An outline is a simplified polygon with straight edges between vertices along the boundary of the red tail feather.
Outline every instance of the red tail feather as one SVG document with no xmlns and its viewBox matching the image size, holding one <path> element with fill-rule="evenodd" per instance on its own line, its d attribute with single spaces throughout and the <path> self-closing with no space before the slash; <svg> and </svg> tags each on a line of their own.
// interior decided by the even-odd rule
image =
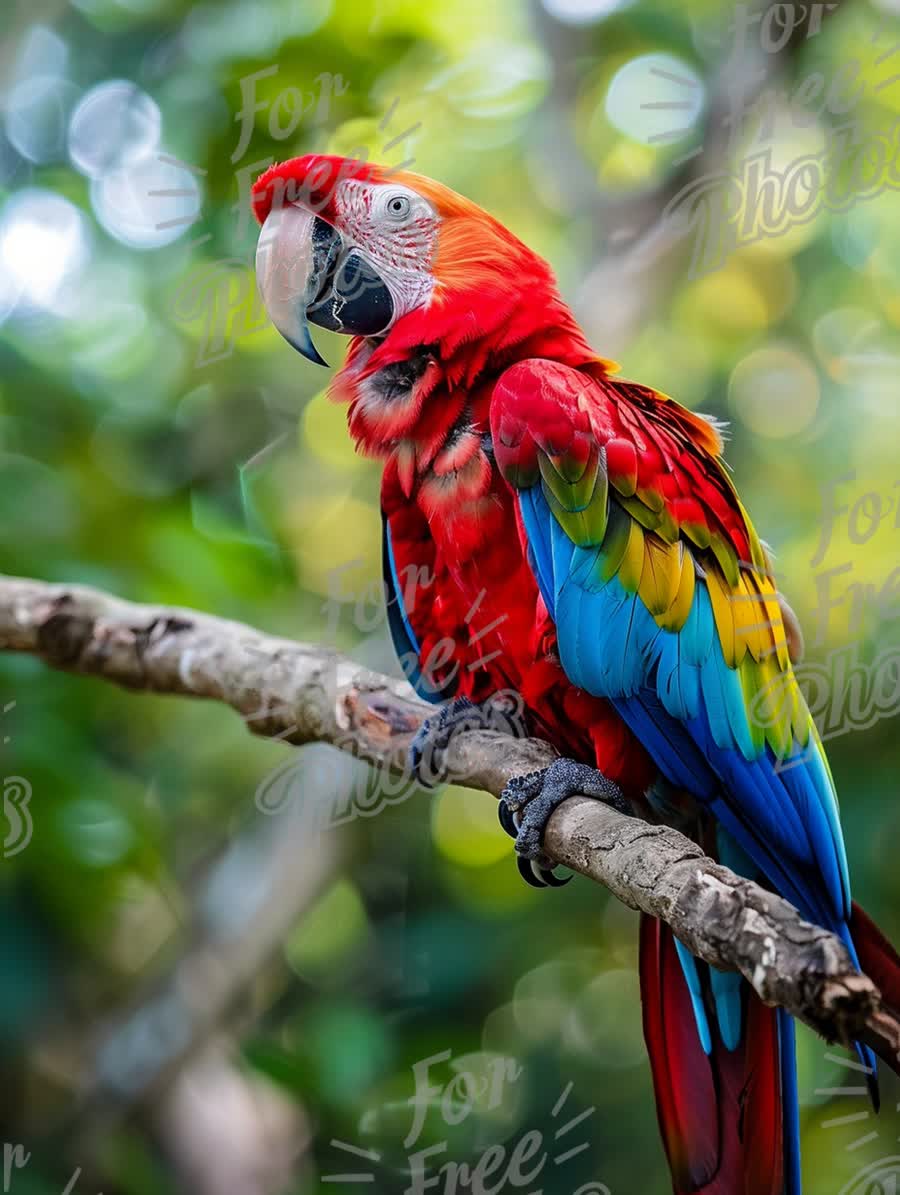
<svg viewBox="0 0 900 1195">
<path fill-rule="evenodd" d="M 644 1028 L 655 1086 L 659 1122 L 672 1174 L 675 1195 L 782 1195 L 785 1189 L 777 1011 L 763 1005 L 748 988 L 744 1041 L 734 1052 L 726 1050 L 714 1028 L 712 1055 L 704 1054 L 697 1031 L 690 996 L 669 928 L 646 916 L 642 919 L 640 957 Z"/>
<path fill-rule="evenodd" d="M 862 971 L 874 982 L 881 992 L 884 1008 L 896 1021 L 900 1023 L 900 956 L 878 927 L 868 916 L 860 906 L 854 902 L 850 924 L 851 933 Z M 900 1060 L 896 1048 L 873 1036 L 866 1041 L 896 1073 L 900 1074 Z"/>
</svg>

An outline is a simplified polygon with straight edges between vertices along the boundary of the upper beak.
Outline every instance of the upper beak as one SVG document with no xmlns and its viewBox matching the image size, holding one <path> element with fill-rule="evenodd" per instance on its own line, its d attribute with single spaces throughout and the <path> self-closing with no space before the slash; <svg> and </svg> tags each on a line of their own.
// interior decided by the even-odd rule
<svg viewBox="0 0 900 1195">
<path fill-rule="evenodd" d="M 256 255 L 257 287 L 275 327 L 295 349 L 315 364 L 327 365 L 313 344 L 308 325 L 310 321 L 328 329 L 352 335 L 372 336 L 386 331 L 392 322 L 395 304 L 383 279 L 354 246 L 346 246 L 339 232 L 322 218 L 293 203 L 272 209 L 262 227 Z"/>
</svg>

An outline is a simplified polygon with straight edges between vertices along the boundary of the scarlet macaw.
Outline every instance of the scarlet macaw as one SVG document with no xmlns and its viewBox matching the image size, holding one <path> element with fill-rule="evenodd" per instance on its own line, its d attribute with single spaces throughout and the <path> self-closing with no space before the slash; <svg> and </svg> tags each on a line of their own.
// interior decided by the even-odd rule
<svg viewBox="0 0 900 1195">
<path fill-rule="evenodd" d="M 255 214 L 263 227 L 256 266 L 261 293 L 277 329 L 304 355 L 319 362 L 307 321 L 354 337 L 331 394 L 348 402 L 350 432 L 362 451 L 383 461 L 384 562 L 392 631 L 398 652 L 417 661 L 410 678 L 428 700 L 483 703 L 499 690 L 516 690 L 524 699 L 530 730 L 552 741 L 562 758 L 548 770 L 513 783 L 504 795 L 502 819 L 536 882 L 557 883 L 541 850 L 542 830 L 553 807 L 574 792 L 627 801 L 628 809 L 687 829 L 724 863 L 774 888 L 814 921 L 835 932 L 881 985 L 888 1005 L 900 1009 L 900 958 L 852 901 L 834 784 L 821 742 L 793 674 L 783 613 L 763 547 L 723 465 L 718 427 L 651 388 L 625 381 L 592 350 L 558 291 L 550 266 L 477 205 L 430 179 L 333 156 L 309 155 L 269 168 L 252 189 Z M 792 1019 L 763 1005 L 739 975 L 719 972 L 695 960 L 663 924 L 643 919 L 640 952 L 643 1017 L 663 1139 L 677 1195 L 796 1195 L 800 1190 L 798 1106 Z M 861 1043 L 857 1050 L 877 1092 L 873 1050 Z M 419 591 L 402 582 L 410 576 L 428 578 Z"/>
</svg>

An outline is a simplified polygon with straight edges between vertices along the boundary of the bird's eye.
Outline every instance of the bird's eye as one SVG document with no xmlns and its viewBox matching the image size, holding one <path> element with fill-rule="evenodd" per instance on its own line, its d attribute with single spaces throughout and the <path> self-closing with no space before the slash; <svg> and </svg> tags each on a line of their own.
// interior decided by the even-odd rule
<svg viewBox="0 0 900 1195">
<path fill-rule="evenodd" d="M 390 216 L 395 219 L 401 219 L 409 214 L 411 206 L 408 196 L 398 194 L 391 197 L 387 203 L 387 211 Z"/>
</svg>

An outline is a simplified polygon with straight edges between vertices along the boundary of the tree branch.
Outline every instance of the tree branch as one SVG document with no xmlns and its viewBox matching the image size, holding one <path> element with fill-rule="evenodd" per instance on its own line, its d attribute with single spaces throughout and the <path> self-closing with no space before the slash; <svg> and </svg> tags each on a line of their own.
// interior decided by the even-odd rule
<svg viewBox="0 0 900 1195">
<path fill-rule="evenodd" d="M 189 610 L 133 604 L 87 588 L 0 577 L 0 649 L 37 654 L 52 667 L 117 683 L 130 689 L 214 699 L 234 708 L 255 734 L 296 743 L 327 742 L 383 768 L 403 769 L 410 739 L 432 708 L 419 700 L 405 682 L 364 671 L 336 651 L 269 636 L 250 627 Z M 694 954 L 721 969 L 740 971 L 766 1003 L 780 1005 L 828 1039 L 844 1042 L 863 1035 L 895 1053 L 900 1052 L 900 1025 L 882 1008 L 877 987 L 854 968 L 846 948 L 835 935 L 805 921 L 789 903 L 707 858 L 696 844 L 673 829 L 626 816 L 592 798 L 573 797 L 558 808 L 548 826 L 544 846 L 550 858 L 603 885 L 627 905 L 666 921 Z M 456 736 L 447 755 L 447 770 L 455 782 L 499 796 L 510 777 L 546 765 L 557 754 L 547 742 L 473 730 Z"/>
</svg>

